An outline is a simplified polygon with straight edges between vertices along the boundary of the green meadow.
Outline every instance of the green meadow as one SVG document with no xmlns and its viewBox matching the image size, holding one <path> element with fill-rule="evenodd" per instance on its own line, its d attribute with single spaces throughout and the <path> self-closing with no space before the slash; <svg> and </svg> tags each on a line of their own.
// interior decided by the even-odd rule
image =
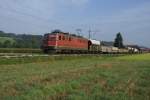
<svg viewBox="0 0 150 100">
<path fill-rule="evenodd" d="M 22 58 L 7 58 L 9 59 L 0 58 L 0 100 L 150 100 L 150 54 L 137 54 L 139 55 L 105 56 L 77 56 L 55 57 L 44 57 Z"/>
</svg>

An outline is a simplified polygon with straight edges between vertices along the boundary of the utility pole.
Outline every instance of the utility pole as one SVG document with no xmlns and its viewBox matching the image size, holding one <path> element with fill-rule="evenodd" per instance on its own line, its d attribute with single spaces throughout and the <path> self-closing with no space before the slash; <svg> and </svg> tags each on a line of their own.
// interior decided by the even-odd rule
<svg viewBox="0 0 150 100">
<path fill-rule="evenodd" d="M 97 30 L 93 30 L 89 29 L 88 33 L 89 31 L 89 39 L 93 38 L 96 33 L 101 31 Z"/>
<path fill-rule="evenodd" d="M 76 29 L 76 31 L 79 37 L 80 36 L 82 35 L 82 29 Z"/>
<path fill-rule="evenodd" d="M 88 32 L 89 32 L 89 40 L 91 37 L 91 32 L 92 32 L 90 28 Z"/>
</svg>

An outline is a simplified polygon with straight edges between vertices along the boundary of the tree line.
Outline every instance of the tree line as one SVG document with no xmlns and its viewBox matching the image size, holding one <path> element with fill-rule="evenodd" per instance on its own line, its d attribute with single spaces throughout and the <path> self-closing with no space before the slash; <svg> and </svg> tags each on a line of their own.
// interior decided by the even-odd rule
<svg viewBox="0 0 150 100">
<path fill-rule="evenodd" d="M 14 41 L 8 40 L 3 41 L 5 42 L 1 42 L 1 39 L 0 42 L 0 48 L 40 48 L 42 43 L 42 40 L 43 36 L 41 35 L 36 35 L 22 34 L 8 33 L 6 33 L 2 31 L 0 31 L 0 36 L 1 38 L 6 37 L 10 38 Z"/>
</svg>

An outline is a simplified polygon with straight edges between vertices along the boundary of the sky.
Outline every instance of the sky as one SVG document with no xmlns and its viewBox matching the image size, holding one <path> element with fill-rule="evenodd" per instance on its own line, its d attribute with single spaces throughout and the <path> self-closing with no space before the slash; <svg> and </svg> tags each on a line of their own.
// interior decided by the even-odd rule
<svg viewBox="0 0 150 100">
<path fill-rule="evenodd" d="M 83 36 L 88 37 L 88 31 L 91 30 L 91 36 L 93 39 L 109 41 L 113 41 L 115 37 L 116 33 L 121 32 L 124 40 L 124 44 L 136 44 L 144 46 L 150 47 L 150 0 L 0 0 L 0 30 L 7 32 L 11 32 L 19 34 L 27 33 L 28 34 L 42 34 L 50 32 L 55 29 L 59 29 L 66 32 L 77 33 L 76 30 L 78 29 L 82 29 L 81 33 Z"/>
</svg>

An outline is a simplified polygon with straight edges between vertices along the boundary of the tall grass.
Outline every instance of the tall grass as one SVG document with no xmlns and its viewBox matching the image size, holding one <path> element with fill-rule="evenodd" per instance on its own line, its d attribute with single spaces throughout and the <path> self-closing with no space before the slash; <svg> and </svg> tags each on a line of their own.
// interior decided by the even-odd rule
<svg viewBox="0 0 150 100">
<path fill-rule="evenodd" d="M 144 55 L 139 55 L 115 57 L 99 56 L 95 57 L 95 56 L 67 57 L 54 57 L 46 58 L 47 59 L 45 62 L 36 60 L 31 63 L 25 63 L 19 64 L 19 61 L 15 64 L 0 64 L 0 99 L 3 100 L 149 100 L 150 98 L 150 61 L 150 57 L 149 53 Z M 40 60 L 45 59 L 44 58 L 39 58 Z M 145 61 L 145 57 L 147 58 Z"/>
</svg>

